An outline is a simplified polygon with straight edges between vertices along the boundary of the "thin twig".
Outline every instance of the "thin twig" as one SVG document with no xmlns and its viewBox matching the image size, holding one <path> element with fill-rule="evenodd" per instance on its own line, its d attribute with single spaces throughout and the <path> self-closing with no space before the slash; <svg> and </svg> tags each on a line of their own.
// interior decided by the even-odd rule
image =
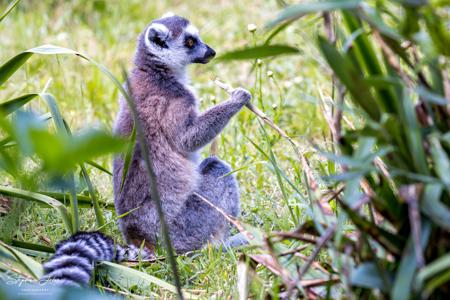
<svg viewBox="0 0 450 300">
<path fill-rule="evenodd" d="M 293 254 L 297 254 L 297 253 L 302 251 L 308 247 L 310 246 L 308 245 L 304 245 L 297 247 L 293 249 L 291 249 L 280 254 L 279 256 L 282 257 L 280 256 L 285 256 Z"/>
<path fill-rule="evenodd" d="M 334 234 L 336 229 L 336 225 L 334 224 L 327 229 L 323 235 L 318 239 L 316 248 L 315 248 L 313 252 L 310 256 L 308 260 L 303 267 L 300 272 L 298 278 L 298 280 L 302 280 L 301 279 L 307 271 L 317 256 L 324 245 L 332 238 Z"/>
<path fill-rule="evenodd" d="M 421 193 L 423 186 L 419 184 L 414 184 L 412 185 L 408 185 L 400 188 L 400 195 L 405 201 L 408 205 L 408 209 L 410 224 L 412 231 L 413 242 L 415 251 L 417 265 L 420 270 L 424 265 L 424 258 L 422 249 L 421 244 L 421 220 L 418 203 L 418 198 Z"/>
<path fill-rule="evenodd" d="M 287 239 L 294 239 L 306 242 L 313 244 L 316 244 L 317 242 L 317 238 L 313 236 L 310 236 L 294 232 L 273 232 L 273 236 L 274 235 L 281 238 L 282 240 Z"/>
<path fill-rule="evenodd" d="M 265 235 L 264 240 L 267 251 L 269 254 L 272 260 L 272 262 L 274 266 L 278 271 L 282 280 L 285 285 L 287 289 L 288 296 L 290 297 L 292 294 L 295 284 L 291 277 L 290 276 L 288 271 L 284 268 L 283 267 L 278 260 L 277 256 L 276 256 L 272 241 L 270 239 L 267 235 L 266 237 Z"/>
<path fill-rule="evenodd" d="M 216 156 L 218 151 L 218 137 L 216 137 L 212 142 L 210 148 L 210 156 Z"/>
<path fill-rule="evenodd" d="M 291 138 L 286 134 L 286 132 L 279 127 L 262 111 L 251 103 L 247 103 L 246 107 L 273 129 L 281 136 L 286 139 L 290 143 L 297 155 L 302 164 L 303 170 L 306 172 L 308 184 L 312 191 L 316 191 L 318 186 L 314 178 L 313 173 L 308 161 L 304 155 L 300 150 L 299 145 Z M 225 90 L 229 94 L 233 93 L 234 88 L 227 84 L 222 82 L 216 78 L 214 81 L 216 85 Z"/>
<path fill-rule="evenodd" d="M 231 216 L 224 211 L 224 210 L 219 207 L 215 205 L 205 197 L 196 192 L 192 193 L 202 200 L 215 209 L 222 215 L 223 215 L 226 220 L 232 224 L 243 234 L 250 240 L 254 239 L 254 236 L 243 227 L 237 219 L 232 216 Z"/>
<path fill-rule="evenodd" d="M 380 46 L 382 51 L 387 59 L 387 61 L 391 67 L 395 69 L 395 70 L 406 84 L 409 86 L 407 87 L 413 88 L 415 84 L 414 83 L 412 79 L 402 70 L 400 65 L 397 59 L 397 57 L 391 49 L 385 42 L 378 31 L 372 28 L 373 32 L 373 36 Z"/>
</svg>

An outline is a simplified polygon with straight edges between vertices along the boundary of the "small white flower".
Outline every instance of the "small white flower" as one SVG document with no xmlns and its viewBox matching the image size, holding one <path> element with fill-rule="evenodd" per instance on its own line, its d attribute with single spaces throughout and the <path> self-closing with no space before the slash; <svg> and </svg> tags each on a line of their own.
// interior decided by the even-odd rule
<svg viewBox="0 0 450 300">
<path fill-rule="evenodd" d="M 293 82 L 291 81 L 285 81 L 284 84 L 285 87 L 288 88 L 292 87 L 293 86 Z"/>
<path fill-rule="evenodd" d="M 248 24 L 247 27 L 248 31 L 252 33 L 256 31 L 257 30 L 257 26 L 254 24 Z"/>
<path fill-rule="evenodd" d="M 267 70 L 267 76 L 271 78 L 273 77 L 273 73 L 270 69 L 268 72 Z"/>
<path fill-rule="evenodd" d="M 258 66 L 262 66 L 262 60 L 261 59 L 257 59 L 256 63 L 257 63 Z"/>
</svg>

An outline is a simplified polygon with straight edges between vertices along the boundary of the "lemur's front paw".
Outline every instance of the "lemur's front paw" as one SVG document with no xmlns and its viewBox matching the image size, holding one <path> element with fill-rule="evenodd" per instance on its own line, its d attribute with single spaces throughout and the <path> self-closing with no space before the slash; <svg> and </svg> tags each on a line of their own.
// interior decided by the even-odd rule
<svg viewBox="0 0 450 300">
<path fill-rule="evenodd" d="M 252 97 L 249 91 L 243 88 L 236 88 L 231 94 L 231 99 L 234 101 L 236 101 L 245 105 L 249 103 Z"/>
</svg>

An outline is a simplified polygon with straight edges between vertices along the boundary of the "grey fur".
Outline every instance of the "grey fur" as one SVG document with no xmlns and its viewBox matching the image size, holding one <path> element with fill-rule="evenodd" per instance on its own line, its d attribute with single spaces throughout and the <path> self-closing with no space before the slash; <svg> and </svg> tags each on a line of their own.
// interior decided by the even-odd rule
<svg viewBox="0 0 450 300">
<path fill-rule="evenodd" d="M 235 216 L 239 214 L 239 198 L 237 181 L 233 175 L 224 176 L 232 170 L 227 164 L 215 157 L 210 157 L 198 163 L 198 151 L 213 140 L 224 128 L 232 116 L 251 100 L 250 92 L 240 88 L 234 91 L 229 100 L 215 106 L 202 113 L 197 111 L 197 102 L 190 88 L 186 84 L 185 67 L 191 63 L 206 63 L 216 53 L 198 38 L 196 46 L 191 49 L 182 46 L 186 36 L 196 32 L 186 19 L 175 16 L 154 20 L 139 38 L 135 58 L 135 67 L 130 75 L 129 81 L 132 94 L 150 146 L 150 153 L 157 179 L 158 186 L 173 245 L 177 252 L 181 253 L 200 248 L 208 241 L 223 240 L 228 236 L 229 224 L 218 212 L 193 194 L 198 192 L 229 214 Z M 150 198 L 148 181 L 139 146 L 135 145 L 133 156 L 122 191 L 121 184 L 123 165 L 123 157 L 114 158 L 113 178 L 116 210 L 119 215 L 140 207 L 118 221 L 124 237 L 129 244 L 140 245 L 144 240 L 148 248 L 154 247 L 159 237 L 160 227 L 154 201 Z M 115 125 L 115 133 L 126 136 L 130 135 L 133 125 L 132 117 L 125 101 L 121 99 L 120 108 Z M 154 35 L 160 36 L 154 43 L 151 39 Z M 152 28 L 159 32 L 149 33 Z M 162 23 L 166 28 L 157 25 Z M 174 55 L 169 54 L 173 49 Z"/>
</svg>

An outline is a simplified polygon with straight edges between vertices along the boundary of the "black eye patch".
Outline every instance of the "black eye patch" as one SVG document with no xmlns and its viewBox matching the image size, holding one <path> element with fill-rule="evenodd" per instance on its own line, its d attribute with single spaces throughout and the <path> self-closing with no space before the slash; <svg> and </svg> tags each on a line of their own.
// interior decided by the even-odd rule
<svg viewBox="0 0 450 300">
<path fill-rule="evenodd" d="M 197 44 L 198 42 L 196 38 L 191 36 L 187 36 L 184 43 L 186 47 L 190 49 L 194 48 Z"/>
</svg>

